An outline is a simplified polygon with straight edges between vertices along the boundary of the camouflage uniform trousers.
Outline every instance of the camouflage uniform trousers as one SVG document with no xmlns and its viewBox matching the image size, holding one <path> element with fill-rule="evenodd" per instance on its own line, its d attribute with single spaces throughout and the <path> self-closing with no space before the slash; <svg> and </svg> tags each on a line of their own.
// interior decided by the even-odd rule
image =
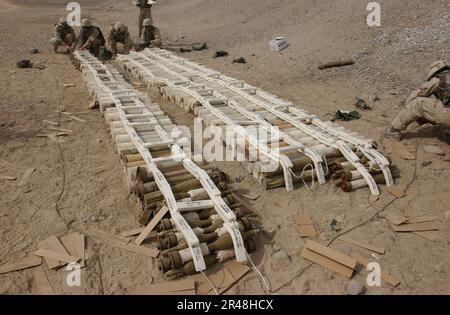
<svg viewBox="0 0 450 315">
<path fill-rule="evenodd" d="M 97 57 L 99 56 L 100 48 L 101 46 L 102 48 L 102 41 L 99 39 L 95 39 L 85 48 L 88 49 L 90 53 Z"/>
<path fill-rule="evenodd" d="M 401 111 L 396 117 L 393 121 L 391 125 L 394 129 L 398 130 L 403 131 L 413 122 L 419 120 L 425 120 L 430 123 L 435 125 L 436 124 L 445 126 L 450 127 L 450 107 L 444 106 L 442 102 L 436 99 L 423 97 L 419 97 L 414 99 L 407 103 L 406 108 Z"/>
<path fill-rule="evenodd" d="M 106 48 L 111 52 L 116 52 L 124 54 L 130 53 L 128 52 L 133 48 L 134 44 L 132 40 L 128 37 L 125 41 L 124 43 L 119 42 L 115 41 L 108 42 Z M 122 44 L 119 46 L 118 48 L 118 44 Z"/>
<path fill-rule="evenodd" d="M 71 47 L 74 43 L 76 39 L 74 35 L 70 33 L 68 35 L 67 33 L 63 39 L 55 37 L 54 37 L 50 39 L 50 43 L 53 44 L 54 51 L 56 52 L 59 47 L 62 46 L 67 45 Z"/>
<path fill-rule="evenodd" d="M 140 37 L 142 33 L 143 27 L 143 21 L 148 18 L 149 19 L 153 22 L 152 15 L 152 9 L 151 7 L 149 8 L 139 8 L 138 22 L 139 32 L 138 37 Z"/>
</svg>

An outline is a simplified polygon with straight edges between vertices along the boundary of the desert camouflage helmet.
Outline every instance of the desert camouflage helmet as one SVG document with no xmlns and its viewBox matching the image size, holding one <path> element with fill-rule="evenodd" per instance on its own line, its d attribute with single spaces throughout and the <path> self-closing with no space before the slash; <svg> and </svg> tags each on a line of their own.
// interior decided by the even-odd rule
<svg viewBox="0 0 450 315">
<path fill-rule="evenodd" d="M 92 26 L 92 22 L 88 19 L 83 19 L 81 23 L 81 26 L 84 27 L 88 27 Z"/>
<path fill-rule="evenodd" d="M 143 25 L 144 26 L 152 26 L 153 24 L 151 19 L 146 18 L 145 20 L 144 18 Z"/>
<path fill-rule="evenodd" d="M 439 73 L 446 70 L 450 70 L 450 66 L 448 64 L 441 60 L 435 62 L 430 65 L 430 69 L 428 73 L 427 80 L 429 80 L 435 76 Z"/>
<path fill-rule="evenodd" d="M 59 20 L 59 23 L 63 23 L 67 22 L 67 19 L 65 17 L 61 17 Z"/>
<path fill-rule="evenodd" d="M 114 24 L 114 29 L 117 31 L 123 31 L 127 29 L 126 25 L 119 21 Z"/>
</svg>

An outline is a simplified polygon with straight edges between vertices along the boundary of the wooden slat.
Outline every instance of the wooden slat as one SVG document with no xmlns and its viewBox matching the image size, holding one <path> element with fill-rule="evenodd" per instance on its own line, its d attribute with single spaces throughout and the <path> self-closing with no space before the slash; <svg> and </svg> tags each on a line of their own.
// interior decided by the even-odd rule
<svg viewBox="0 0 450 315">
<path fill-rule="evenodd" d="M 27 257 L 26 257 L 17 262 L 13 263 L 11 263 L 0 266 L 0 274 L 2 274 L 21 270 L 26 269 L 40 265 L 41 265 L 42 261 L 43 260 L 39 257 L 32 255 Z"/>
<path fill-rule="evenodd" d="M 139 246 L 134 244 L 123 244 L 118 242 L 112 241 L 111 240 L 110 244 L 115 247 L 125 250 L 149 256 L 155 258 L 159 255 L 159 250 L 148 248 L 143 246 Z"/>
<path fill-rule="evenodd" d="M 374 245 L 360 242 L 343 236 L 342 236 L 338 238 L 340 239 L 340 240 L 353 245 L 370 250 L 371 251 L 381 254 L 385 254 L 385 249 L 381 247 Z"/>
<path fill-rule="evenodd" d="M 133 230 L 124 231 L 120 233 L 120 236 L 125 237 L 135 236 L 140 234 L 144 229 L 144 227 L 139 227 L 141 228 L 131 229 Z"/>
<path fill-rule="evenodd" d="M 306 248 L 328 258 L 337 262 L 351 269 L 355 269 L 356 265 L 356 260 L 353 258 L 330 248 L 322 245 L 316 242 L 309 240 L 308 240 L 305 245 L 305 249 Z"/>
<path fill-rule="evenodd" d="M 59 252 L 51 251 L 53 250 L 41 249 L 36 250 L 38 251 L 33 252 L 34 255 L 44 257 L 50 258 L 67 263 L 75 263 L 79 261 L 81 259 L 78 257 L 76 257 L 68 255 L 63 254 Z"/>
<path fill-rule="evenodd" d="M 421 223 L 405 224 L 398 226 L 392 226 L 393 230 L 397 232 L 410 232 L 425 231 L 429 231 L 438 230 L 438 228 L 434 223 L 428 222 L 424 222 L 426 223 Z"/>
<path fill-rule="evenodd" d="M 351 278 L 353 273 L 354 269 L 350 268 L 331 259 L 325 256 L 319 254 L 307 248 L 304 248 L 302 252 L 302 257 L 309 260 L 314 262 L 322 266 L 340 274 L 348 278 Z"/>
<path fill-rule="evenodd" d="M 164 207 L 160 209 L 156 215 L 144 229 L 138 237 L 136 238 L 135 243 L 137 245 L 141 245 L 141 244 L 147 237 L 150 233 L 156 226 L 169 210 L 168 207 L 164 206 Z"/>
</svg>

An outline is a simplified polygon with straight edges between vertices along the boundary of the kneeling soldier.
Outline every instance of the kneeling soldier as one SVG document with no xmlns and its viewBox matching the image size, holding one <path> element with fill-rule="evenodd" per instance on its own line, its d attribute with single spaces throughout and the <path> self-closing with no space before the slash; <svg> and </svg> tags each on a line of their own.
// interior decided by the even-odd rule
<svg viewBox="0 0 450 315">
<path fill-rule="evenodd" d="M 100 28 L 92 25 L 91 21 L 87 19 L 83 19 L 81 25 L 82 26 L 77 41 L 76 48 L 81 50 L 88 49 L 90 53 L 97 57 L 99 56 L 100 48 L 105 45 L 105 40 Z"/>
<path fill-rule="evenodd" d="M 133 48 L 133 43 L 130 36 L 127 26 L 120 22 L 117 22 L 112 25 L 108 35 L 107 44 L 107 49 L 112 53 L 113 57 L 117 55 L 118 51 L 117 43 L 123 44 L 123 51 L 120 52 L 126 54 L 131 50 L 132 46 Z"/>
<path fill-rule="evenodd" d="M 69 25 L 64 17 L 61 17 L 58 24 L 55 24 L 54 31 L 54 37 L 50 41 L 53 45 L 54 52 L 55 54 L 60 46 L 66 46 L 70 52 L 74 48 L 76 40 L 75 30 Z"/>
<path fill-rule="evenodd" d="M 162 43 L 161 35 L 159 29 L 153 26 L 152 20 L 148 19 L 144 19 L 143 24 L 144 28 L 141 36 L 138 42 L 137 41 L 136 49 L 138 50 L 142 50 L 146 48 L 147 47 L 160 47 Z"/>
</svg>

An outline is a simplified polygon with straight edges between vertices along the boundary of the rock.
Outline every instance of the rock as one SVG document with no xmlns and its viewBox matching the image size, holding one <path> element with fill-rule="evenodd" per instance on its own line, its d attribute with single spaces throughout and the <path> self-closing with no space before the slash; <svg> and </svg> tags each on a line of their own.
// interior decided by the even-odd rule
<svg viewBox="0 0 450 315">
<path fill-rule="evenodd" d="M 423 149 L 424 152 L 430 153 L 438 155 L 443 156 L 445 155 L 445 151 L 439 147 L 431 145 L 427 145 L 429 146 L 425 146 Z"/>
<path fill-rule="evenodd" d="M 421 165 L 425 167 L 428 166 L 432 164 L 432 161 L 426 161 L 422 163 L 423 164 Z"/>
<path fill-rule="evenodd" d="M 262 233 L 263 233 L 264 236 L 270 240 L 272 240 L 274 237 L 276 233 L 276 230 L 272 228 L 268 229 L 263 229 Z"/>
<path fill-rule="evenodd" d="M 216 51 L 216 52 L 213 57 L 214 58 L 223 57 L 228 56 L 228 52 L 221 50 L 223 51 Z"/>
<path fill-rule="evenodd" d="M 438 264 L 434 266 L 434 268 L 435 272 L 440 273 L 445 273 L 445 271 L 443 267 L 442 268 L 442 264 Z"/>
<path fill-rule="evenodd" d="M 289 266 L 290 261 L 289 257 L 284 251 L 280 250 L 272 255 L 271 257 L 272 263 L 272 269 L 281 269 L 285 268 Z"/>
<path fill-rule="evenodd" d="M 356 280 L 350 280 L 347 284 L 345 288 L 346 291 L 348 295 L 359 295 L 364 294 L 366 288 L 365 287 L 362 283 Z"/>
<path fill-rule="evenodd" d="M 32 48 L 30 51 L 31 54 L 35 54 L 39 53 L 39 50 L 36 48 Z"/>
<path fill-rule="evenodd" d="M 450 220 L 450 209 L 448 212 L 447 210 L 444 214 L 444 218 L 445 222 L 449 222 Z"/>
<path fill-rule="evenodd" d="M 17 65 L 18 68 L 32 68 L 33 65 L 32 64 L 30 60 L 23 59 L 23 60 L 18 61 L 16 65 Z"/>
<path fill-rule="evenodd" d="M 233 63 L 239 63 L 243 64 L 247 63 L 245 59 L 242 57 L 236 59 L 235 60 L 234 58 Z"/>
<path fill-rule="evenodd" d="M 443 157 L 443 161 L 450 161 L 450 154 L 448 154 Z"/>
</svg>

